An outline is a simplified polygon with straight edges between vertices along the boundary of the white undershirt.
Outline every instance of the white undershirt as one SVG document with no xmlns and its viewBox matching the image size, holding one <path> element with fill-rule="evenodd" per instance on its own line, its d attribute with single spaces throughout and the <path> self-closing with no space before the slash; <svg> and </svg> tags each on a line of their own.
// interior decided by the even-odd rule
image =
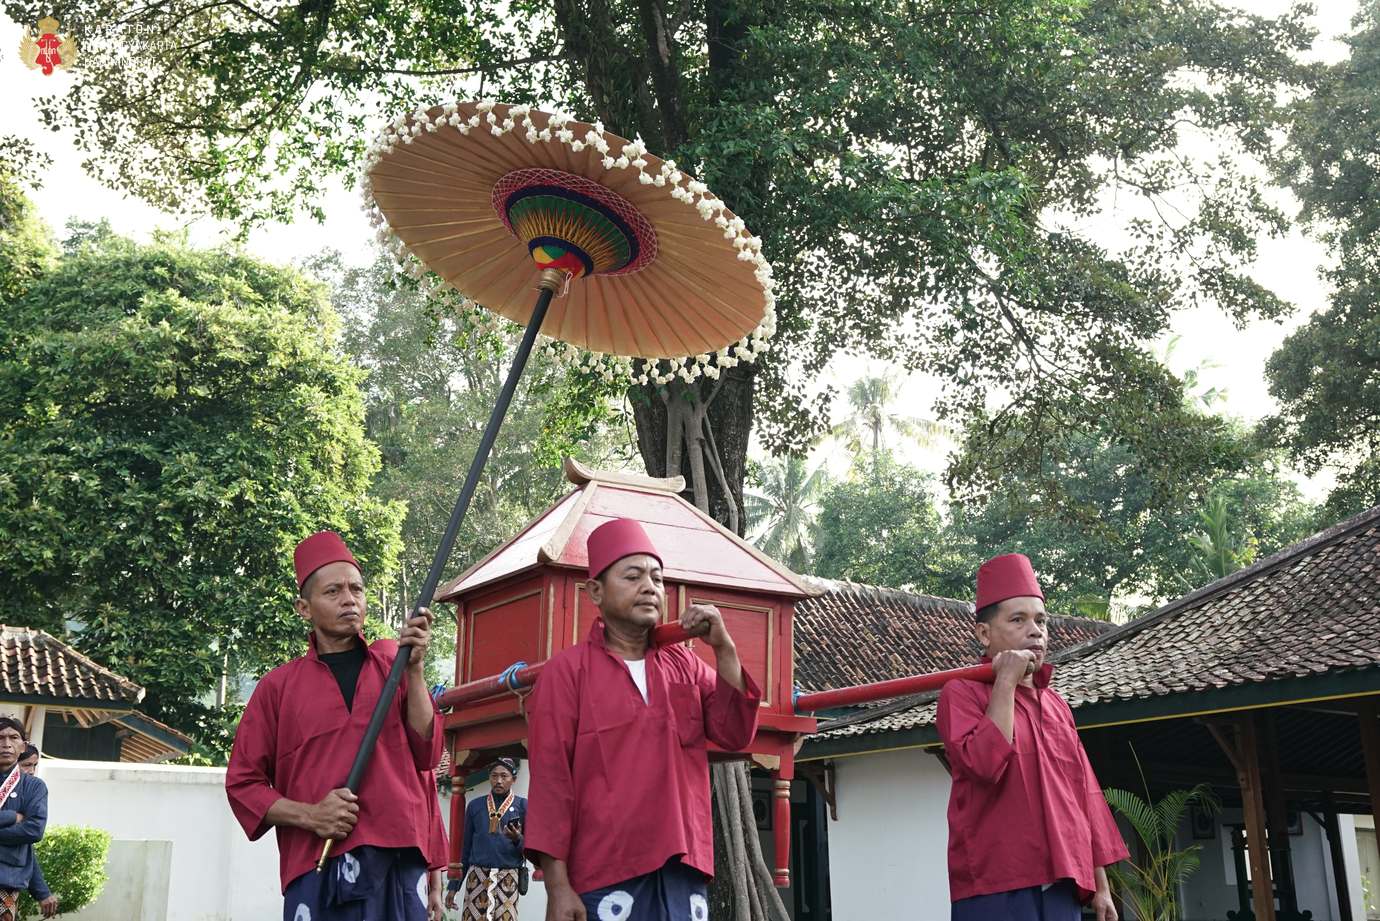
<svg viewBox="0 0 1380 921">
<path fill-rule="evenodd" d="M 647 688 L 646 669 L 645 660 L 623 660 L 627 667 L 633 680 L 645 703 L 649 701 Z"/>
</svg>

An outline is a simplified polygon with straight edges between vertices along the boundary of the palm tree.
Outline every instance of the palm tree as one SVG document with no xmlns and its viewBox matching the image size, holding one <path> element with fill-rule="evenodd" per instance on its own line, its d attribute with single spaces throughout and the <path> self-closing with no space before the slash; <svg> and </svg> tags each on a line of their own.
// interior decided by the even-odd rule
<svg viewBox="0 0 1380 921">
<path fill-rule="evenodd" d="M 803 571 L 809 567 L 818 502 L 827 486 L 827 474 L 822 463 L 808 471 L 806 457 L 793 454 L 760 465 L 756 468 L 755 485 L 745 491 L 744 499 L 750 531 L 755 533 L 755 542 L 768 556 L 785 561 L 794 571 Z"/>
<path fill-rule="evenodd" d="M 1256 554 L 1257 548 L 1255 540 L 1232 533 L 1231 516 L 1225 496 L 1217 495 L 1210 500 L 1206 508 L 1200 509 L 1199 517 L 1204 529 L 1187 535 L 1187 539 L 1197 553 L 1194 563 L 1200 575 L 1212 580 L 1222 578 L 1252 563 Z"/>
<path fill-rule="evenodd" d="M 851 452 L 860 453 L 867 444 L 874 458 L 886 444 L 887 435 L 893 434 L 908 438 L 923 447 L 930 447 L 954 436 L 954 429 L 944 423 L 894 412 L 894 406 L 899 396 L 899 388 L 894 371 L 887 371 L 879 376 L 866 375 L 854 381 L 848 388 L 849 416 L 831 429 L 831 434 L 842 439 Z"/>
<path fill-rule="evenodd" d="M 1210 814 L 1217 813 L 1219 805 L 1210 785 L 1203 783 L 1192 788 L 1172 791 L 1156 802 L 1151 802 L 1147 783 L 1144 798 L 1128 791 L 1111 788 L 1104 790 L 1105 799 L 1111 807 L 1128 821 L 1145 847 L 1139 861 L 1126 861 L 1107 868 L 1108 875 L 1119 898 L 1134 911 L 1135 917 L 1141 921 L 1179 921 L 1178 893 L 1181 885 L 1200 865 L 1200 844 L 1178 849 L 1174 846 L 1179 825 L 1190 808 L 1196 807 Z M 1131 750 L 1139 768 L 1139 759 Z"/>
</svg>

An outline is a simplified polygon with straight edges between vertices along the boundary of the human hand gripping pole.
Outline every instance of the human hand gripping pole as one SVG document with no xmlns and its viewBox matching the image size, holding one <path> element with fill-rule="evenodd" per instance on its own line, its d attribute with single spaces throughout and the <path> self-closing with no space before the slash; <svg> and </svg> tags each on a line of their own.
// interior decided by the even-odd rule
<svg viewBox="0 0 1380 921">
<path fill-rule="evenodd" d="M 482 437 L 421 590 L 408 619 L 419 616 L 421 609 L 430 605 L 457 535 L 532 349 L 553 295 L 565 283 L 565 272 L 548 268 L 542 272 L 536 304 Z M 411 656 L 411 646 L 400 646 L 373 712 L 343 788 L 357 793 L 371 759 L 384 722 L 393 704 Z M 326 839 L 316 869 L 323 872 L 335 840 Z"/>
</svg>

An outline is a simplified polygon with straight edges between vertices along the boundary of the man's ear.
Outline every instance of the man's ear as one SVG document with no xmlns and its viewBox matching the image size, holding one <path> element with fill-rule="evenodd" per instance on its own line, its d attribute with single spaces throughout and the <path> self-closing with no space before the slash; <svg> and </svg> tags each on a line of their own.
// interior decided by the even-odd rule
<svg viewBox="0 0 1380 921">
<path fill-rule="evenodd" d="M 990 624 L 980 621 L 975 623 L 974 628 L 974 635 L 981 647 L 986 651 L 990 645 L 991 640 L 990 631 Z"/>
<path fill-rule="evenodd" d="M 307 601 L 299 596 L 294 602 L 294 608 L 297 614 L 310 622 L 309 609 Z"/>
<path fill-rule="evenodd" d="M 586 581 L 585 586 L 586 591 L 594 605 L 599 606 L 602 600 L 603 588 L 602 584 L 599 579 L 591 578 Z"/>
</svg>

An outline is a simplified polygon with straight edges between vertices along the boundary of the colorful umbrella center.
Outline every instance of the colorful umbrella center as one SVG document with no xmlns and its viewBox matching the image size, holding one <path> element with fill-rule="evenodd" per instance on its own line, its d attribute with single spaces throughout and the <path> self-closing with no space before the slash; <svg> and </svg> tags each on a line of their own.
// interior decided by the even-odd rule
<svg viewBox="0 0 1380 921">
<path fill-rule="evenodd" d="M 589 179 L 561 171 L 542 169 L 521 169 L 505 174 L 493 188 L 492 206 L 509 231 L 527 244 L 531 256 L 540 269 L 554 268 L 568 272 L 572 276 L 628 274 L 640 270 L 654 259 L 658 250 L 655 230 L 639 210 L 622 196 Z"/>
</svg>

